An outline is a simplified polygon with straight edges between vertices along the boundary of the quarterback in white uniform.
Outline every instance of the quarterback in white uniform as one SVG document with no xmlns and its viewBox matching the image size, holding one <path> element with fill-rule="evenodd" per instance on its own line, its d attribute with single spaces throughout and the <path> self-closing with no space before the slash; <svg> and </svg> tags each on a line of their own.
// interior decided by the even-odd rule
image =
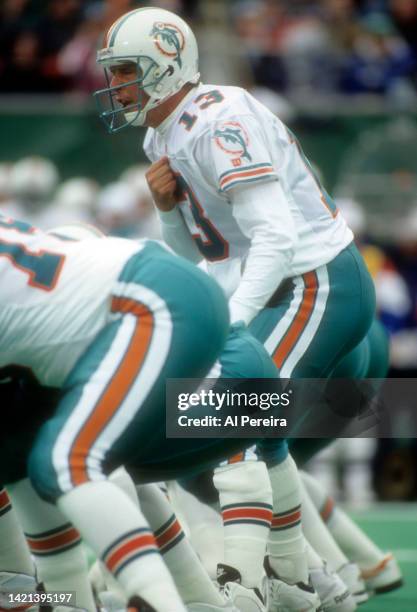
<svg viewBox="0 0 417 612">
<path fill-rule="evenodd" d="M 329 377 L 339 361 L 361 341 L 370 326 L 375 307 L 373 285 L 361 258 L 352 242 L 353 236 L 331 199 L 318 182 L 296 139 L 283 123 L 245 91 L 235 87 L 199 84 L 197 41 L 188 25 L 173 13 L 144 7 L 125 14 L 112 25 L 98 54 L 98 61 L 106 70 L 109 86 L 95 94 L 102 109 L 100 115 L 111 133 L 129 125 L 149 127 L 144 144 L 145 151 L 152 163 L 147 179 L 160 215 L 164 239 L 178 253 L 195 262 L 206 260 L 209 273 L 217 279 L 228 296 L 232 322 L 244 321 L 255 336 L 264 343 L 283 377 Z M 295 465 L 290 457 L 283 458 L 276 439 L 258 446 L 262 458 L 268 463 L 273 492 L 273 517 L 269 548 L 270 572 L 294 583 L 308 581 L 300 519 L 300 485 Z"/>
</svg>

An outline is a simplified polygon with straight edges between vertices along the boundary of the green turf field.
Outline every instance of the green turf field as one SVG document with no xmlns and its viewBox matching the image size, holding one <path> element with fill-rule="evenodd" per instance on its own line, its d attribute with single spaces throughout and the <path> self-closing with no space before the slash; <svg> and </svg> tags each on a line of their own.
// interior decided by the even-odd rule
<svg viewBox="0 0 417 612">
<path fill-rule="evenodd" d="M 417 504 L 397 505 L 386 504 L 382 505 L 376 505 L 365 511 L 348 512 L 367 533 L 383 549 L 394 553 L 403 571 L 405 584 L 403 588 L 388 594 L 375 597 L 359 608 L 365 612 L 417 612 Z"/>
</svg>

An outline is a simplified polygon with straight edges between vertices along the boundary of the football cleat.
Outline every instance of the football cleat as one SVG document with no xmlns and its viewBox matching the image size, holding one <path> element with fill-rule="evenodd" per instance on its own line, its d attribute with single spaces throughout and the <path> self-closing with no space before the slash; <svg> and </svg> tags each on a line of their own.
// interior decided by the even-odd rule
<svg viewBox="0 0 417 612">
<path fill-rule="evenodd" d="M 0 574 L 0 608 L 9 609 L 17 608 L 22 609 L 28 609 L 32 607 L 31 603 L 26 604 L 18 602 L 11 602 L 9 597 L 11 594 L 28 593 L 36 593 L 37 589 L 37 583 L 35 577 L 29 575 L 12 572 L 1 571 Z"/>
<path fill-rule="evenodd" d="M 322 608 L 320 599 L 317 593 L 311 584 L 305 584 L 301 582 L 290 584 L 280 579 L 279 577 L 270 566 L 268 558 L 265 558 L 265 567 L 268 578 L 268 612 L 321 612 Z"/>
<path fill-rule="evenodd" d="M 401 571 L 396 560 L 391 553 L 388 553 L 379 564 L 372 568 L 361 571 L 361 576 L 365 583 L 366 590 L 370 596 L 386 593 L 399 588 L 404 584 Z"/>
<path fill-rule="evenodd" d="M 310 578 L 314 588 L 320 598 L 323 612 L 354 612 L 357 606 L 353 597 L 349 590 L 337 573 L 330 572 L 327 568 L 326 563 L 321 567 L 310 570 Z"/>
<path fill-rule="evenodd" d="M 337 572 L 337 573 L 352 595 L 353 598 L 357 605 L 359 605 L 366 602 L 369 598 L 364 581 L 361 576 L 361 572 L 356 563 L 349 562 L 343 565 Z"/>
<path fill-rule="evenodd" d="M 244 587 L 241 583 L 241 576 L 239 571 L 232 567 L 224 564 L 218 564 L 217 569 L 217 581 L 223 594 L 227 604 L 231 607 L 237 609 L 241 612 L 267 612 L 267 607 L 265 598 L 258 588 L 250 588 Z"/>
</svg>

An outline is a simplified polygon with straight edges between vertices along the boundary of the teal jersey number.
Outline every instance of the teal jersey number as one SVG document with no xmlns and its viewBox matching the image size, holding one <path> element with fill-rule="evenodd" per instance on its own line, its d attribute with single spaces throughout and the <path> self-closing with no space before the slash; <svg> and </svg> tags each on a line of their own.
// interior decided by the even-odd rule
<svg viewBox="0 0 417 612">
<path fill-rule="evenodd" d="M 28 275 L 28 285 L 46 291 L 53 290 L 58 280 L 66 256 L 43 250 L 36 252 L 31 251 L 24 245 L 17 242 L 13 242 L 0 239 L 0 255 L 9 259 L 14 266 Z M 0 226 L 16 230 L 22 233 L 27 234 L 33 233 L 35 229 L 27 223 L 1 218 L 0 221 Z"/>
</svg>

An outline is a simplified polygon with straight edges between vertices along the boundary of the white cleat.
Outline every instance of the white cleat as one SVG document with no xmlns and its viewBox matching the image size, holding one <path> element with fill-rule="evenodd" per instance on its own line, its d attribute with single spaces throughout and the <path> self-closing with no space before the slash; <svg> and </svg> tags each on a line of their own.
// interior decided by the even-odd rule
<svg viewBox="0 0 417 612">
<path fill-rule="evenodd" d="M 268 612 L 322 612 L 320 597 L 311 584 L 305 584 L 301 582 L 294 584 L 290 584 L 280 579 L 271 567 L 267 557 L 265 560 L 265 567 L 268 577 Z"/>
<path fill-rule="evenodd" d="M 291 585 L 277 578 L 269 578 L 269 605 L 268 612 L 317 612 L 322 610 L 320 599 L 313 587 L 302 583 Z"/>
<path fill-rule="evenodd" d="M 234 606 L 241 612 L 267 612 L 264 599 L 258 589 L 253 589 L 247 588 L 236 582 L 229 582 L 224 585 L 223 593 L 226 600 L 229 604 Z"/>
<path fill-rule="evenodd" d="M 248 588 L 241 585 L 241 576 L 238 570 L 225 564 L 218 564 L 217 569 L 217 580 L 226 602 L 232 609 L 236 609 L 240 612 L 267 612 L 267 604 L 265 594 L 260 592 L 258 588 Z M 263 586 L 267 586 L 266 577 Z"/>
<path fill-rule="evenodd" d="M 321 568 L 317 568 L 310 570 L 310 578 L 314 588 L 320 598 L 323 612 L 354 612 L 357 606 L 353 597 L 345 584 L 337 573 L 333 573 L 328 570 L 325 563 Z"/>
<path fill-rule="evenodd" d="M 356 604 L 359 605 L 364 603 L 370 598 L 366 590 L 365 583 L 361 576 L 361 571 L 357 564 L 350 562 L 342 566 L 337 572 L 337 573 L 350 592 Z"/>
<path fill-rule="evenodd" d="M 403 585 L 403 579 L 401 571 L 396 560 L 391 553 L 388 553 L 379 564 L 372 568 L 361 571 L 361 577 L 365 582 L 365 586 L 369 596 L 383 594 L 399 588 Z"/>
<path fill-rule="evenodd" d="M 37 590 L 37 583 L 35 578 L 29 575 L 11 572 L 2 571 L 0 574 L 0 608 L 8 609 L 12 609 L 17 607 L 21 609 L 27 609 L 31 608 L 31 603 L 26 604 L 26 605 L 16 601 L 15 602 L 11 601 L 10 595 L 16 595 L 19 593 L 35 593 Z"/>
</svg>

